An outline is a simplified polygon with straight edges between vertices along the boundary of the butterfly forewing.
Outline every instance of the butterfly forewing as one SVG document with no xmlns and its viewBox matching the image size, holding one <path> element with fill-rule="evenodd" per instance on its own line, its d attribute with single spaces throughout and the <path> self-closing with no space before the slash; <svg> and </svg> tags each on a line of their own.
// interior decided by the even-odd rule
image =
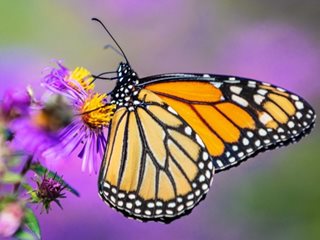
<svg viewBox="0 0 320 240">
<path fill-rule="evenodd" d="M 137 97 L 134 108 L 121 107 L 116 111 L 112 122 L 107 149 L 101 170 L 99 184 L 100 194 L 108 204 L 128 216 L 145 221 L 150 220 L 169 222 L 187 213 L 205 196 L 211 184 L 214 167 L 204 143 L 198 135 L 176 111 L 155 94 L 147 90 L 141 89 Z"/>
<path fill-rule="evenodd" d="M 313 110 L 307 102 L 298 96 L 283 89 L 269 84 L 249 79 L 217 75 L 183 74 L 168 74 L 145 78 L 140 85 L 156 94 L 179 114 L 201 138 L 206 146 L 217 171 L 229 168 L 234 166 L 260 151 L 285 145 L 296 141 L 309 132 L 314 123 L 315 115 Z"/>
</svg>

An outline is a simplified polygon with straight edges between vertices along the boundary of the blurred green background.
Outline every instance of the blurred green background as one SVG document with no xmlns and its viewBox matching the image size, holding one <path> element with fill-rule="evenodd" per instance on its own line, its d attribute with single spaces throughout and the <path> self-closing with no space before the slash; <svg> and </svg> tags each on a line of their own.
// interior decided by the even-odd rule
<svg viewBox="0 0 320 240">
<path fill-rule="evenodd" d="M 112 42 L 100 26 L 89 20 L 93 17 L 98 17 L 107 25 L 126 53 L 134 69 L 142 76 L 166 72 L 205 72 L 246 76 L 273 83 L 293 91 L 305 97 L 318 113 L 320 106 L 320 82 L 319 78 L 320 62 L 320 2 L 315 0 L 300 1 L 296 0 L 266 1 L 244 0 L 205 1 L 187 0 L 131 1 L 127 0 L 57 1 L 0 1 L 0 69 L 1 93 L 9 87 L 20 87 L 30 84 L 40 91 L 39 84 L 42 69 L 51 64 L 51 59 L 63 59 L 68 67 L 84 66 L 96 73 L 115 69 L 121 58 L 111 50 L 103 50 L 103 46 Z M 99 198 L 97 192 L 97 176 L 81 172 L 79 159 L 68 159 L 58 167 L 68 181 L 79 189 L 81 196 L 80 200 L 70 196 L 63 202 L 64 210 L 56 209 L 49 215 L 39 215 L 44 239 L 320 239 L 320 189 L 318 185 L 320 178 L 319 144 L 320 134 L 318 124 L 315 130 L 298 144 L 282 149 L 262 154 L 232 170 L 216 175 L 212 188 L 207 197 L 191 214 L 169 225 L 153 223 L 141 223 L 126 219 L 106 206 Z M 113 86 L 103 82 L 98 84 L 102 92 L 110 90 Z"/>
</svg>

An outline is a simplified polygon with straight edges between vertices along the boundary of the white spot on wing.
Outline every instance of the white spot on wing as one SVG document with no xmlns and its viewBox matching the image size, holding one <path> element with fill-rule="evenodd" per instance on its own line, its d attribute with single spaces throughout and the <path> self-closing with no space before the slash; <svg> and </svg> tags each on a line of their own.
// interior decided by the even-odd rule
<svg viewBox="0 0 320 240">
<path fill-rule="evenodd" d="M 146 209 L 145 214 L 150 216 L 151 215 L 151 211 L 147 210 Z"/>
<path fill-rule="evenodd" d="M 203 175 L 202 174 L 199 178 L 199 182 L 204 182 L 205 180 L 205 176 Z"/>
<path fill-rule="evenodd" d="M 294 122 L 290 121 L 288 123 L 288 127 L 290 128 L 294 128 L 295 125 Z"/>
<path fill-rule="evenodd" d="M 279 87 L 277 87 L 277 90 L 281 92 L 287 92 L 285 90 Z"/>
<path fill-rule="evenodd" d="M 169 106 L 168 109 L 170 112 L 176 115 L 177 115 L 177 113 L 173 108 Z"/>
<path fill-rule="evenodd" d="M 238 80 L 234 77 L 229 77 L 229 79 L 224 81 L 224 82 L 229 83 L 234 83 L 232 84 L 236 83 L 240 83 L 240 80 Z"/>
<path fill-rule="evenodd" d="M 172 202 L 168 204 L 168 208 L 174 208 L 176 205 L 176 203 Z"/>
<path fill-rule="evenodd" d="M 251 138 L 255 135 L 250 131 L 248 131 L 247 134 L 248 137 Z"/>
<path fill-rule="evenodd" d="M 268 93 L 268 91 L 264 89 L 259 89 L 257 92 L 262 95 L 264 95 Z"/>
<path fill-rule="evenodd" d="M 188 200 L 190 200 L 194 198 L 194 194 L 192 193 L 190 193 L 187 197 Z"/>
<path fill-rule="evenodd" d="M 249 105 L 247 101 L 245 99 L 233 94 L 231 98 L 232 98 L 232 100 L 242 106 L 247 107 Z"/>
<path fill-rule="evenodd" d="M 222 82 L 209 82 L 217 88 L 219 88 L 224 84 Z"/>
<path fill-rule="evenodd" d="M 141 212 L 141 210 L 140 209 L 136 209 L 134 210 L 136 214 L 142 213 Z"/>
<path fill-rule="evenodd" d="M 242 153 L 241 151 L 238 155 L 238 157 L 242 158 L 244 155 L 243 151 Z"/>
<path fill-rule="evenodd" d="M 295 104 L 298 110 L 302 110 L 304 108 L 304 104 L 300 101 L 296 101 Z"/>
<path fill-rule="evenodd" d="M 267 135 L 267 131 L 263 129 L 259 129 L 259 135 L 262 136 L 266 136 Z"/>
<path fill-rule="evenodd" d="M 224 166 L 221 160 L 217 160 L 216 163 L 217 163 L 219 167 L 223 167 Z"/>
<path fill-rule="evenodd" d="M 248 87 L 255 88 L 256 88 L 256 82 L 254 81 L 248 81 Z"/>
<path fill-rule="evenodd" d="M 230 89 L 233 93 L 235 93 L 239 95 L 241 93 L 242 89 L 241 87 L 235 86 L 231 86 Z"/>
<path fill-rule="evenodd" d="M 137 196 L 133 194 L 129 194 L 128 198 L 129 196 L 129 199 L 135 199 L 136 197 Z"/>
<path fill-rule="evenodd" d="M 207 152 L 203 152 L 202 157 L 204 161 L 208 160 L 209 156 Z"/>
<path fill-rule="evenodd" d="M 185 133 L 188 135 L 191 135 L 192 134 L 192 130 L 191 127 L 187 126 L 185 129 Z"/>
<path fill-rule="evenodd" d="M 248 144 L 249 146 L 249 140 L 246 138 L 245 137 L 242 141 L 243 145 L 247 146 Z"/>
<path fill-rule="evenodd" d="M 208 167 L 211 171 L 213 168 L 213 164 L 211 160 L 208 164 Z"/>
<path fill-rule="evenodd" d="M 261 114 L 259 118 L 260 122 L 264 124 L 265 125 L 269 122 L 273 120 L 271 116 L 267 113 L 263 112 L 265 113 Z"/>
<path fill-rule="evenodd" d="M 125 194 L 123 193 L 119 193 L 118 196 L 120 198 L 124 198 L 125 196 Z"/>
<path fill-rule="evenodd" d="M 197 135 L 196 134 L 196 139 L 200 146 L 201 145 L 203 147 L 205 147 L 203 142 L 199 136 Z"/>
<path fill-rule="evenodd" d="M 297 112 L 296 115 L 297 118 L 300 119 L 301 119 L 303 115 L 302 114 L 301 112 Z"/>
<path fill-rule="evenodd" d="M 147 204 L 148 208 L 154 208 L 155 206 L 156 205 L 152 202 L 150 202 Z"/>
<path fill-rule="evenodd" d="M 188 201 L 186 204 L 187 208 L 188 207 L 192 206 L 194 202 L 192 201 Z"/>
<path fill-rule="evenodd" d="M 202 162 L 201 161 L 198 165 L 200 169 L 203 169 L 204 167 L 204 163 Z"/>
<path fill-rule="evenodd" d="M 207 190 L 208 189 L 208 185 L 207 184 L 203 184 L 202 186 L 202 190 Z"/>
<path fill-rule="evenodd" d="M 184 209 L 184 205 L 181 205 L 177 208 L 178 212 L 179 212 L 183 210 Z"/>
<path fill-rule="evenodd" d="M 266 98 L 260 95 L 255 94 L 254 96 L 254 100 L 259 106 L 264 100 Z"/>
</svg>

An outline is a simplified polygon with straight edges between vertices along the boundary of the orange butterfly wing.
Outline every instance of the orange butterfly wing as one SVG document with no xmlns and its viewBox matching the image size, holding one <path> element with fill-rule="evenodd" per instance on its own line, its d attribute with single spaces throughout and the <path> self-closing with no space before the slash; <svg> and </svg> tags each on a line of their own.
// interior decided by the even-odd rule
<svg viewBox="0 0 320 240">
<path fill-rule="evenodd" d="M 145 78 L 143 82 L 145 88 L 155 93 L 159 96 L 181 116 L 200 137 L 203 141 L 211 155 L 217 171 L 232 167 L 258 152 L 295 142 L 303 136 L 312 128 L 315 117 L 314 111 L 306 101 L 294 94 L 266 83 L 248 79 L 215 75 L 208 75 L 182 74 L 179 78 L 179 74 L 167 75 Z"/>
<path fill-rule="evenodd" d="M 137 95 L 136 101 L 141 102 L 133 109 L 124 106 L 117 109 L 112 120 L 107 149 L 100 171 L 99 184 L 99 192 L 105 202 L 127 216 L 146 221 L 152 220 L 156 221 L 169 222 L 190 212 L 204 197 L 208 191 L 213 179 L 214 167 L 207 150 L 197 134 L 193 132 L 184 131 L 191 128 L 177 113 L 155 94 L 142 88 Z"/>
</svg>

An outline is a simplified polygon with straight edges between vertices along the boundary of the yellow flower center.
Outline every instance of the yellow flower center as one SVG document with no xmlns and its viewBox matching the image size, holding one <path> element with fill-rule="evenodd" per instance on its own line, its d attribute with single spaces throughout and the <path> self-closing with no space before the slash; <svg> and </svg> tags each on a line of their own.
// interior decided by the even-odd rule
<svg viewBox="0 0 320 240">
<path fill-rule="evenodd" d="M 70 80 L 74 80 L 78 82 L 83 88 L 86 91 L 93 90 L 94 88 L 93 78 L 90 72 L 86 69 L 82 67 L 78 67 L 70 74 L 69 78 Z M 76 86 L 71 86 L 74 87 Z"/>
<path fill-rule="evenodd" d="M 111 120 L 113 116 L 116 105 L 114 104 L 107 104 L 103 101 L 105 100 L 107 96 L 106 94 L 100 94 L 96 93 L 87 99 L 85 103 L 83 105 L 81 110 L 82 114 L 82 118 L 85 123 L 92 128 L 101 128 L 109 125 L 109 123 Z"/>
</svg>

